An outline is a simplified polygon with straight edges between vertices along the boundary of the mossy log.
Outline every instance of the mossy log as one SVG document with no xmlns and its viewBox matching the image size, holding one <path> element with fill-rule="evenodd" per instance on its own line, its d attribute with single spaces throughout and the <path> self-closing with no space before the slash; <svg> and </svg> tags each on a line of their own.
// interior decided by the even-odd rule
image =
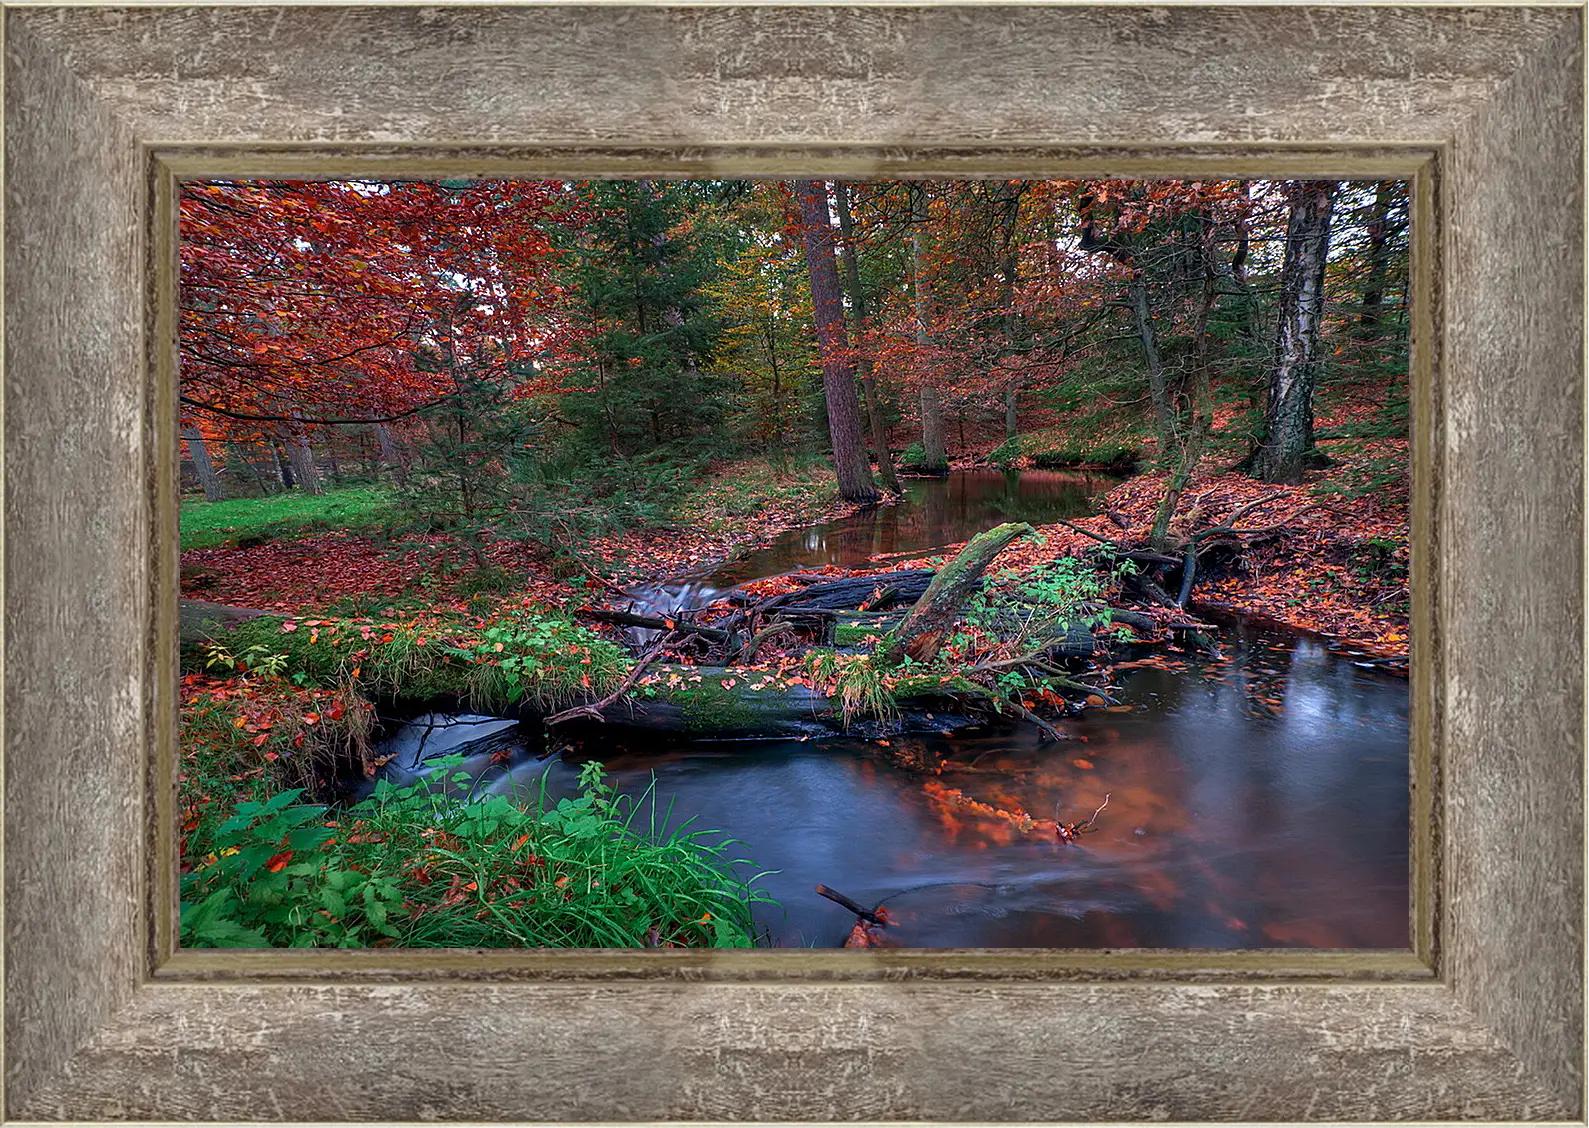
<svg viewBox="0 0 1589 1128">
<path fill-rule="evenodd" d="M 985 722 L 985 717 L 970 713 L 965 702 L 959 699 L 961 687 L 925 682 L 898 695 L 895 714 L 888 718 L 856 718 L 846 727 L 838 700 L 802 681 L 787 681 L 762 671 L 720 667 L 670 665 L 653 667 L 645 686 L 601 710 L 601 721 L 570 721 L 568 729 L 587 726 L 638 729 L 702 739 L 817 738 L 846 734 L 868 738 L 905 732 L 944 731 Z"/>
<path fill-rule="evenodd" d="M 882 669 L 896 666 L 906 658 L 924 663 L 936 656 L 945 638 L 961 616 L 965 602 L 980 585 L 983 572 L 1001 552 L 1018 538 L 1035 532 L 1031 525 L 1024 523 L 1006 523 L 986 531 L 971 539 L 952 560 L 940 569 L 900 625 L 878 647 L 877 660 Z"/>
</svg>

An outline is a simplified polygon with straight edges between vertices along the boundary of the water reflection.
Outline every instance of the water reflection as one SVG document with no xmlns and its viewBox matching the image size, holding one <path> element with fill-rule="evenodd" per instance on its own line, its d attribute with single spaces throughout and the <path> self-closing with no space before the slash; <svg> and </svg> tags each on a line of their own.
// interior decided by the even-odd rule
<svg viewBox="0 0 1589 1128">
<path fill-rule="evenodd" d="M 865 564 L 873 555 L 918 552 L 960 542 L 998 523 L 1015 520 L 1039 524 L 1090 513 L 1092 497 L 1112 487 L 1114 480 L 1102 475 L 1045 471 L 1009 472 L 974 470 L 957 472 L 944 478 L 907 480 L 904 498 L 896 505 L 886 506 L 822 525 L 786 532 L 769 545 L 714 572 L 713 581 L 722 587 L 802 567 L 833 565 L 852 567 Z"/>
</svg>

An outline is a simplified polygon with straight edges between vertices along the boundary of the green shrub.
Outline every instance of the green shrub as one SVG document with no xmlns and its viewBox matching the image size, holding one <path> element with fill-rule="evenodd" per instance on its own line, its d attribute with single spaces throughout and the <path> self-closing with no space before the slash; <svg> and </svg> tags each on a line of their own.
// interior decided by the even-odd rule
<svg viewBox="0 0 1589 1128">
<path fill-rule="evenodd" d="M 899 465 L 900 469 L 910 472 L 917 472 L 924 468 L 926 459 L 924 447 L 920 442 L 913 442 L 900 454 Z"/>
<path fill-rule="evenodd" d="M 996 465 L 1002 468 L 1008 468 L 1024 455 L 1024 445 L 1020 436 L 1016 435 L 1007 439 L 990 453 L 990 460 Z"/>
<path fill-rule="evenodd" d="M 509 570 L 495 567 L 486 567 L 465 571 L 454 583 L 454 592 L 465 599 L 482 594 L 507 594 L 523 588 L 524 576 Z"/>
<path fill-rule="evenodd" d="M 452 695 L 484 711 L 495 711 L 528 699 L 548 708 L 572 704 L 611 689 L 627 671 L 631 660 L 619 646 L 559 614 L 513 608 L 482 627 L 466 620 L 427 626 L 351 620 L 260 617 L 243 622 L 226 637 L 224 646 L 233 655 L 266 653 L 271 656 L 272 672 L 301 685 L 338 686 L 351 682 L 367 695 L 393 700 L 429 701 Z"/>
</svg>

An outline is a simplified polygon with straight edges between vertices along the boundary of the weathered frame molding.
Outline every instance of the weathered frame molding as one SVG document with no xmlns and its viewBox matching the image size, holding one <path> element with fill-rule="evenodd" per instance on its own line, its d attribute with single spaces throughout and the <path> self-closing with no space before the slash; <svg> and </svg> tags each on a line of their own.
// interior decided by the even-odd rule
<svg viewBox="0 0 1589 1128">
<path fill-rule="evenodd" d="M 5 1116 L 33 1119 L 1131 1119 L 1548 1119 L 1583 1117 L 1583 20 L 1580 8 L 626 8 L 7 8 L 5 24 Z M 175 535 L 171 198 L 181 176 L 369 173 L 1115 175 L 1411 176 L 1415 185 L 1414 948 L 1402 953 L 338 953 L 174 954 L 171 947 Z"/>
</svg>

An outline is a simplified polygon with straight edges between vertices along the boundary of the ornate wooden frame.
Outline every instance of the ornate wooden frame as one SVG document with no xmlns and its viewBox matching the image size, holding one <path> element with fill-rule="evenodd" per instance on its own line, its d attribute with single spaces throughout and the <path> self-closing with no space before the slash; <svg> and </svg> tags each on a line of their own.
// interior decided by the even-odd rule
<svg viewBox="0 0 1589 1128">
<path fill-rule="evenodd" d="M 4 1115 L 30 1119 L 805 1119 L 1583 1119 L 1583 9 L 1575 7 L 293 7 L 57 7 L 9 4 L 5 10 Z M 173 190 L 182 175 L 330 175 L 383 170 L 426 173 L 875 174 L 1410 176 L 1415 185 L 1414 944 L 1408 952 L 173 953 L 174 563 Z"/>
</svg>

